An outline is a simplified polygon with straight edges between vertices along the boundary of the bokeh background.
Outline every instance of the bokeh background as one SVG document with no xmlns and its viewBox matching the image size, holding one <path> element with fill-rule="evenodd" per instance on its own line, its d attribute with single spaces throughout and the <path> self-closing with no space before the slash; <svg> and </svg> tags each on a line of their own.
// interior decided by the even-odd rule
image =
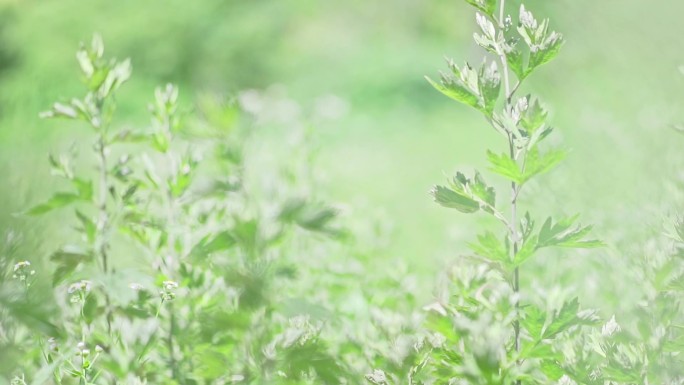
<svg viewBox="0 0 684 385">
<path fill-rule="evenodd" d="M 37 117 L 52 101 L 82 94 L 74 53 L 80 41 L 88 41 L 95 31 L 103 36 L 109 56 L 132 58 L 134 77 L 119 93 L 119 124 L 144 125 L 149 121 L 144 106 L 151 98 L 155 86 L 168 82 L 179 84 L 187 108 L 203 93 L 229 94 L 248 89 L 273 90 L 297 104 L 305 116 L 322 103 L 332 103 L 337 118 L 312 121 L 318 145 L 318 169 L 325 178 L 324 189 L 331 200 L 346 204 L 353 220 L 381 219 L 391 230 L 383 257 L 390 264 L 403 263 L 419 275 L 420 286 L 431 287 L 435 273 L 455 255 L 466 251 L 465 243 L 488 219 L 473 219 L 433 205 L 427 191 L 456 170 L 485 169 L 485 149 L 502 150 L 505 144 L 476 113 L 434 92 L 423 78 L 445 68 L 443 56 L 479 63 L 483 53 L 471 40 L 475 27 L 473 8 L 458 0 L 357 0 L 335 1 L 295 0 L 153 0 L 147 1 L 1 0 L 0 13 L 0 229 L 14 228 L 36 242 L 57 238 L 64 230 L 58 214 L 39 222 L 12 215 L 47 197 L 55 182 L 48 177 L 47 153 L 64 151 L 88 132 L 67 122 L 43 121 Z M 612 285 L 601 273 L 617 267 L 621 258 L 638 258 L 650 238 L 662 232 L 663 219 L 676 213 L 682 199 L 676 190 L 684 182 L 684 138 L 671 127 L 684 119 L 684 77 L 679 68 L 684 62 L 684 2 L 672 0 L 648 1 L 527 0 L 537 17 L 550 17 L 553 28 L 563 33 L 567 42 L 558 59 L 536 72 L 522 91 L 537 93 L 550 109 L 557 129 L 554 141 L 573 150 L 558 171 L 531 185 L 522 204 L 539 213 L 582 214 L 583 221 L 595 223 L 595 233 L 611 246 L 603 250 L 544 260 L 547 281 L 572 281 L 584 291 Z M 612 276 L 613 281 L 633 280 L 627 271 Z M 509 2 L 512 14 L 520 2 Z"/>
</svg>

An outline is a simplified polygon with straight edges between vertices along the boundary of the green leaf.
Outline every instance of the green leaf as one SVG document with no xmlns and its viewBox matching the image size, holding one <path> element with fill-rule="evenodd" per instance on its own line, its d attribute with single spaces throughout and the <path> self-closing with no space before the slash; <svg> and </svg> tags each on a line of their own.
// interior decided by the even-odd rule
<svg viewBox="0 0 684 385">
<path fill-rule="evenodd" d="M 479 74 L 478 80 L 479 92 L 482 97 L 483 105 L 483 111 L 487 116 L 491 117 L 500 93 L 501 85 L 501 81 L 496 62 L 492 61 L 491 65 L 487 66 L 486 62 L 483 62 Z"/>
<path fill-rule="evenodd" d="M 476 197 L 482 202 L 486 203 L 486 205 L 480 207 L 486 212 L 493 213 L 493 209 L 495 206 L 495 192 L 493 188 L 488 186 L 487 185 L 479 172 L 476 172 L 473 182 L 465 187 L 469 187 L 472 194 Z"/>
<path fill-rule="evenodd" d="M 129 59 L 127 59 L 114 65 L 107 71 L 106 77 L 100 86 L 98 90 L 101 98 L 105 98 L 115 91 L 130 78 L 132 71 L 132 67 Z"/>
<path fill-rule="evenodd" d="M 510 180 L 519 184 L 523 181 L 523 176 L 516 162 L 506 154 L 498 155 L 488 150 L 487 155 L 490 165 L 489 170 Z"/>
<path fill-rule="evenodd" d="M 559 311 L 553 315 L 552 319 L 548 326 L 543 330 L 542 337 L 544 339 L 550 339 L 572 327 L 580 324 L 580 320 L 578 316 L 579 308 L 579 302 L 577 296 L 571 300 L 564 303 Z"/>
<path fill-rule="evenodd" d="M 92 200 L 93 196 L 93 184 L 91 180 L 86 180 L 79 178 L 72 179 L 72 183 L 77 190 L 78 194 L 82 200 L 87 201 Z"/>
<path fill-rule="evenodd" d="M 210 234 L 202 238 L 191 250 L 190 255 L 196 258 L 204 258 L 213 253 L 230 249 L 236 244 L 236 240 L 229 231 L 223 231 L 216 234 Z"/>
<path fill-rule="evenodd" d="M 152 140 L 152 144 L 154 148 L 158 151 L 162 153 L 166 153 L 168 150 L 170 145 L 169 140 L 166 135 L 162 132 L 159 132 L 155 133 L 151 136 Z"/>
<path fill-rule="evenodd" d="M 60 192 L 55 194 L 49 199 L 43 203 L 33 207 L 25 212 L 25 214 L 32 215 L 38 215 L 46 213 L 55 209 L 65 207 L 75 202 L 84 201 L 83 197 L 79 194 L 69 193 L 64 192 Z"/>
<path fill-rule="evenodd" d="M 533 177 L 548 172 L 562 160 L 564 159 L 567 153 L 562 150 L 550 150 L 544 154 L 540 154 L 537 148 L 535 147 L 526 154 L 525 167 L 522 179 L 519 183 L 522 184 L 531 179 Z"/>
<path fill-rule="evenodd" d="M 557 32 L 553 32 L 545 41 L 542 47 L 544 47 L 532 52 L 531 51 L 529 63 L 530 70 L 540 66 L 547 63 L 557 56 L 563 44 L 563 40 L 561 35 L 556 33 Z"/>
<path fill-rule="evenodd" d="M 460 171 L 450 182 L 450 187 L 439 186 L 435 186 L 431 192 L 436 202 L 445 207 L 454 208 L 465 213 L 472 213 L 477 212 L 480 208 L 489 213 L 494 213 L 495 201 L 495 190 L 491 187 L 487 186 L 479 172 L 476 172 L 473 180 L 466 178 Z"/>
<path fill-rule="evenodd" d="M 540 105 L 539 100 L 535 98 L 530 104 L 528 101 L 528 107 L 522 115 L 520 122 L 521 126 L 525 129 L 528 136 L 533 136 L 535 132 L 541 128 L 544 124 L 548 116 L 548 112 Z M 527 99 L 530 100 L 531 99 L 528 95 Z"/>
<path fill-rule="evenodd" d="M 493 17 L 496 10 L 496 6 L 497 0 L 464 0 L 468 3 L 489 16 Z"/>
<path fill-rule="evenodd" d="M 529 238 L 523 243 L 521 248 L 514 257 L 513 262 L 513 266 L 517 267 L 525 263 L 528 259 L 532 257 L 537 249 L 537 237 L 533 237 L 535 236 Z"/>
<path fill-rule="evenodd" d="M 478 72 L 471 67 L 467 62 L 460 69 L 456 64 L 449 60 L 447 63 L 453 75 L 441 74 L 441 78 L 440 83 L 435 82 L 426 76 L 426 78 L 434 88 L 451 98 L 466 105 L 477 109 L 483 112 L 483 103 L 481 100 Z"/>
<path fill-rule="evenodd" d="M 513 50 L 507 53 L 506 57 L 509 67 L 517 77 L 520 82 L 527 76 L 524 66 L 524 59 L 523 55 L 521 51 L 517 49 L 513 49 Z"/>
<path fill-rule="evenodd" d="M 585 236 L 591 231 L 592 226 L 583 226 L 579 225 L 573 227 L 574 222 L 577 220 L 578 216 L 563 218 L 554 224 L 552 218 L 547 218 L 542 227 L 538 236 L 538 248 L 553 246 L 561 247 L 582 248 L 592 248 L 604 246 L 603 242 L 596 240 L 584 240 Z"/>
<path fill-rule="evenodd" d="M 468 197 L 461 193 L 444 186 L 435 186 L 431 191 L 435 202 L 445 207 L 457 209 L 459 211 L 465 213 L 474 213 L 478 211 L 480 206 L 478 202 Z"/>
<path fill-rule="evenodd" d="M 478 96 L 451 78 L 444 75 L 442 75 L 442 79 L 439 84 L 428 77 L 425 77 L 428 82 L 436 89 L 445 95 L 461 103 L 478 109 L 479 100 Z"/>
<path fill-rule="evenodd" d="M 491 261 L 499 264 L 503 267 L 509 267 L 511 264 L 507 249 L 502 242 L 498 239 L 494 233 L 488 231 L 484 234 L 477 236 L 478 243 L 469 243 L 468 246 L 477 254 Z"/>
<path fill-rule="evenodd" d="M 556 360 L 543 360 L 541 363 L 540 368 L 543 373 L 553 381 L 557 381 L 566 373 Z"/>
<path fill-rule="evenodd" d="M 559 353 L 555 352 L 553 348 L 553 345 L 539 341 L 527 341 L 523 344 L 523 348 L 520 354 L 521 357 L 527 359 L 533 359 L 535 358 L 540 359 L 561 358 Z"/>
<path fill-rule="evenodd" d="M 96 234 L 96 226 L 94 222 L 88 217 L 80 211 L 76 210 L 76 215 L 78 219 L 81 223 L 82 227 L 80 230 L 86 235 L 86 239 L 91 243 L 94 242 Z"/>
<path fill-rule="evenodd" d="M 65 247 L 53 253 L 50 257 L 51 261 L 57 264 L 57 268 L 53 274 L 52 284 L 55 286 L 67 279 L 81 264 L 91 262 L 93 258 L 92 254 L 78 247 L 72 246 L 65 246 Z"/>
<path fill-rule="evenodd" d="M 546 313 L 534 305 L 529 304 L 524 307 L 524 316 L 522 317 L 521 324 L 524 329 L 532 336 L 535 341 L 540 341 L 542 338 L 542 334 L 546 321 Z"/>
</svg>

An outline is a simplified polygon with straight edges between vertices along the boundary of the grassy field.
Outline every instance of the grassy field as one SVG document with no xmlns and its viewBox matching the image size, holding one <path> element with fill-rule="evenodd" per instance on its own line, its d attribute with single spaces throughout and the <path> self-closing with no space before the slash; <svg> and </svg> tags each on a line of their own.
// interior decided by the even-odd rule
<svg viewBox="0 0 684 385">
<path fill-rule="evenodd" d="M 200 1 L 0 1 L 0 164 L 4 174 L 0 197 L 0 230 L 15 228 L 40 246 L 38 254 L 55 245 L 68 230 L 61 224 L 68 212 L 38 222 L 14 215 L 62 185 L 47 176 L 46 153 L 66 151 L 74 142 L 83 149 L 90 145 L 88 129 L 69 122 L 39 120 L 37 115 L 53 102 L 80 93 L 74 54 L 79 44 L 98 32 L 105 38 L 108 56 L 132 59 L 134 77 L 118 94 L 117 126 L 146 126 L 150 120 L 144 109 L 157 85 L 170 81 L 180 86 L 182 109 L 193 112 L 197 100 L 212 94 L 230 96 L 249 89 L 265 90 L 285 101 L 280 112 L 293 115 L 311 127 L 316 156 L 315 170 L 322 183 L 321 194 L 341 204 L 343 217 L 351 223 L 379 222 L 388 235 L 376 257 L 393 268 L 402 264 L 415 274 L 423 301 L 429 300 L 437 273 L 468 249 L 464 243 L 492 221 L 486 218 L 472 221 L 434 204 L 427 191 L 457 170 L 486 169 L 484 150 L 501 140 L 478 114 L 434 92 L 424 78 L 445 69 L 443 56 L 478 63 L 482 56 L 470 37 L 476 27 L 471 8 L 464 2 L 440 0 L 398 0 L 323 2 L 310 0 Z M 588 306 L 625 307 L 633 274 L 628 267 L 616 267 L 622 259 L 638 260 L 653 238 L 663 233 L 663 219 L 681 213 L 684 139 L 672 127 L 684 119 L 684 25 L 680 21 L 684 3 L 668 0 L 654 4 L 642 1 L 532 0 L 525 2 L 564 35 L 566 43 L 552 68 L 542 67 L 527 83 L 521 93 L 533 92 L 551 107 L 551 120 L 559 133 L 552 140 L 572 150 L 559 170 L 531 185 L 528 201 L 541 211 L 565 214 L 583 213 L 582 222 L 594 223 L 594 232 L 610 246 L 602 250 L 578 253 L 572 258 L 545 259 L 530 270 L 543 268 L 551 273 L 521 278 L 526 285 L 560 283 L 572 286 Z M 257 154 L 250 165 L 256 172 L 277 166 L 278 155 L 287 158 L 284 142 L 289 127 L 277 126 L 256 134 L 264 158 Z M 509 1 L 510 10 L 516 10 L 520 1 Z M 606 287 L 625 288 L 625 292 L 610 291 Z"/>
</svg>

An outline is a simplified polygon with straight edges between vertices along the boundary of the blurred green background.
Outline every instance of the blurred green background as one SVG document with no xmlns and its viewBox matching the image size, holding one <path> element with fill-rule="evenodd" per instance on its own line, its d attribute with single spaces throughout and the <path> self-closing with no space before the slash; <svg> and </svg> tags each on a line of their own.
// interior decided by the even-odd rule
<svg viewBox="0 0 684 385">
<path fill-rule="evenodd" d="M 38 120 L 38 114 L 56 100 L 82 94 L 74 53 L 80 41 L 88 41 L 94 32 L 102 34 L 109 56 L 132 58 L 134 77 L 119 93 L 119 125 L 144 125 L 149 121 L 144 107 L 156 86 L 170 81 L 179 84 L 187 105 L 204 92 L 232 93 L 251 88 L 262 89 L 278 85 L 307 112 L 333 94 L 345 113 L 339 119 L 313 121 L 320 148 L 318 169 L 325 175 L 327 194 L 351 208 L 347 215 L 362 221 L 374 216 L 385 219 L 393 228 L 386 257 L 390 263 L 401 261 L 420 272 L 423 285 L 430 287 L 432 275 L 452 257 L 466 250 L 464 242 L 477 232 L 472 219 L 433 205 L 427 191 L 456 170 L 485 169 L 485 149 L 501 150 L 505 145 L 477 114 L 433 91 L 423 77 L 445 68 L 443 56 L 480 63 L 483 51 L 473 44 L 474 12 L 465 2 L 456 0 L 375 0 L 318 1 L 310 0 L 78 1 L 74 0 L 0 1 L 0 164 L 2 172 L 0 228 L 17 227 L 31 237 L 48 238 L 62 230 L 58 226 L 27 221 L 11 214 L 47 197 L 55 182 L 48 177 L 46 153 L 64 151 L 88 131 L 72 124 Z M 641 250 L 639 244 L 660 231 L 662 221 L 682 201 L 672 188 L 684 182 L 682 151 L 684 140 L 670 126 L 684 119 L 684 78 L 677 68 L 684 63 L 684 2 L 671 0 L 657 2 L 604 0 L 527 0 L 528 7 L 539 17 L 549 17 L 553 28 L 563 33 L 567 42 L 560 56 L 532 77 L 524 90 L 538 94 L 551 110 L 557 130 L 555 141 L 573 150 L 560 169 L 529 188 L 524 206 L 534 201 L 535 213 L 583 214 L 584 221 L 595 223 L 596 234 L 614 246 L 585 258 L 551 259 L 543 263 L 559 266 L 545 278 L 573 280 L 612 265 L 620 253 Z M 510 12 L 516 15 L 519 2 L 510 1 Z"/>
</svg>

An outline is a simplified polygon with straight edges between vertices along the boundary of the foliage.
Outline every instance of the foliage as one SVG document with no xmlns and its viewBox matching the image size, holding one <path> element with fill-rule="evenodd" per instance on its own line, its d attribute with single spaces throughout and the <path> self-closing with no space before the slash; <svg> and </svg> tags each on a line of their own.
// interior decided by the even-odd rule
<svg viewBox="0 0 684 385">
<path fill-rule="evenodd" d="M 86 384 L 119 383 L 197 384 L 244 383 L 356 383 L 372 364 L 392 362 L 400 368 L 407 353 L 394 351 L 382 336 L 405 322 L 391 309 L 409 308 L 413 300 L 391 275 L 374 276 L 357 290 L 349 282 L 362 279 L 365 268 L 335 271 L 330 255 L 340 254 L 355 258 L 353 235 L 338 221 L 339 209 L 312 196 L 308 144 L 300 141 L 290 149 L 290 164 L 262 175 L 253 175 L 249 151 L 255 129 L 268 127 L 269 116 L 252 116 L 238 101 L 206 97 L 200 99 L 197 116 L 182 112 L 178 88 L 171 84 L 156 89 L 150 108 L 151 124 L 141 129 L 113 125 L 117 90 L 131 75 L 131 61 L 105 60 L 102 40 L 97 36 L 76 53 L 86 90 L 85 98 L 56 103 L 41 116 L 85 122 L 91 128 L 96 175 L 75 170 L 71 156 L 49 157 L 52 173 L 66 180 L 71 187 L 24 211 L 25 216 L 45 215 L 57 210 L 71 210 L 79 242 L 66 244 L 49 255 L 54 266 L 50 279 L 52 300 L 61 311 L 39 315 L 26 311 L 35 292 L 30 261 L 18 261 L 12 271 L 16 279 L 8 283 L 7 312 L 23 317 L 6 324 L 7 330 L 16 326 L 20 332 L 3 334 L 7 344 L 25 345 L 20 361 L 11 361 L 5 369 L 27 383 Z M 374 305 L 379 291 L 399 292 L 380 301 L 389 308 L 384 312 Z M 355 325 L 369 310 L 375 313 L 363 329 Z M 356 309 L 342 306 L 350 296 L 355 298 Z M 365 338 L 379 340 L 370 348 Z M 345 334 L 331 332 L 339 327 Z"/>
<path fill-rule="evenodd" d="M 343 207 L 329 204 L 319 195 L 308 123 L 295 119 L 276 122 L 279 110 L 291 101 L 273 106 L 267 94 L 247 90 L 233 98 L 199 96 L 195 112 L 184 107 L 178 86 L 170 84 L 156 89 L 149 107 L 151 122 L 145 126 L 118 123 L 117 98 L 133 72 L 130 60 L 105 59 L 103 41 L 97 36 L 76 54 L 86 95 L 54 104 L 42 117 L 66 119 L 88 127 L 93 151 L 84 163 L 74 161 L 80 147 L 66 155 L 49 156 L 50 171 L 67 186 L 21 213 L 28 218 L 72 214 L 62 246 L 49 253 L 49 268 L 42 267 L 38 250 L 23 250 L 17 233 L 7 232 L 0 253 L 0 384 L 353 384 L 367 382 L 374 384 L 681 384 L 684 378 L 681 359 L 684 222 L 677 219 L 670 230 L 673 249 L 623 263 L 643 286 L 642 296 L 633 311 L 607 316 L 602 311 L 581 309 L 579 298 L 566 286 L 543 287 L 534 279 L 548 271 L 533 268 L 543 255 L 549 263 L 570 250 L 603 247 L 603 242 L 590 238 L 592 227 L 580 224 L 577 215 L 535 214 L 543 180 L 569 153 L 550 145 L 549 114 L 536 97 L 517 94 L 539 67 L 550 62 L 559 52 L 564 39 L 521 4 L 514 24 L 503 0 L 465 0 L 477 10 L 475 42 L 488 53 L 481 65 L 447 63 L 450 72 L 429 83 L 446 96 L 478 111 L 505 141 L 504 149 L 487 150 L 488 172 L 459 173 L 431 191 L 436 204 L 467 214 L 482 214 L 488 227 L 468 245 L 470 252 L 443 269 L 433 302 L 425 307 L 411 268 L 378 258 L 384 251 L 374 243 L 385 236 L 377 223 L 360 230 L 345 220 Z M 281 123 L 298 139 L 284 147 L 286 155 L 255 167 L 266 155 L 259 133 Z M 527 212 L 521 204 L 533 203 Z"/>
<path fill-rule="evenodd" d="M 565 298 L 562 294 L 536 296 L 521 287 L 520 276 L 526 262 L 548 247 L 589 248 L 602 246 L 601 241 L 586 239 L 591 227 L 577 224 L 577 216 L 555 219 L 548 217 L 539 227 L 534 216 L 528 212 L 523 215 L 518 203 L 524 187 L 540 175 L 552 170 L 565 156 L 564 150 L 543 147 L 544 141 L 552 131 L 547 112 L 534 96 L 516 96 L 521 85 L 539 66 L 548 62 L 557 54 L 562 44 L 562 36 L 549 28 L 549 20 L 538 21 L 524 4 L 520 5 L 516 27 L 506 11 L 505 0 L 467 1 L 477 9 L 476 20 L 481 32 L 474 35 L 476 43 L 491 54 L 477 69 L 468 63 L 460 66 L 448 60 L 449 74 L 442 74 L 440 81 L 427 80 L 439 91 L 458 102 L 476 109 L 505 140 L 507 151 L 500 154 L 494 151 L 487 152 L 491 172 L 505 179 L 510 185 L 508 196 L 489 185 L 477 170 L 472 179 L 459 172 L 446 186 L 437 186 L 431 191 L 436 203 L 469 214 L 481 212 L 495 218 L 501 225 L 501 231 L 488 230 L 469 245 L 474 256 L 463 260 L 451 277 L 452 285 L 429 310 L 428 330 L 435 334 L 421 346 L 421 356 L 408 377 L 378 372 L 370 379 L 374 384 L 425 383 L 495 384 L 552 383 L 562 378 L 578 380 L 577 373 L 567 370 L 562 346 L 572 340 L 584 325 L 593 325 L 598 321 L 594 312 L 580 310 L 578 298 Z"/>
</svg>

